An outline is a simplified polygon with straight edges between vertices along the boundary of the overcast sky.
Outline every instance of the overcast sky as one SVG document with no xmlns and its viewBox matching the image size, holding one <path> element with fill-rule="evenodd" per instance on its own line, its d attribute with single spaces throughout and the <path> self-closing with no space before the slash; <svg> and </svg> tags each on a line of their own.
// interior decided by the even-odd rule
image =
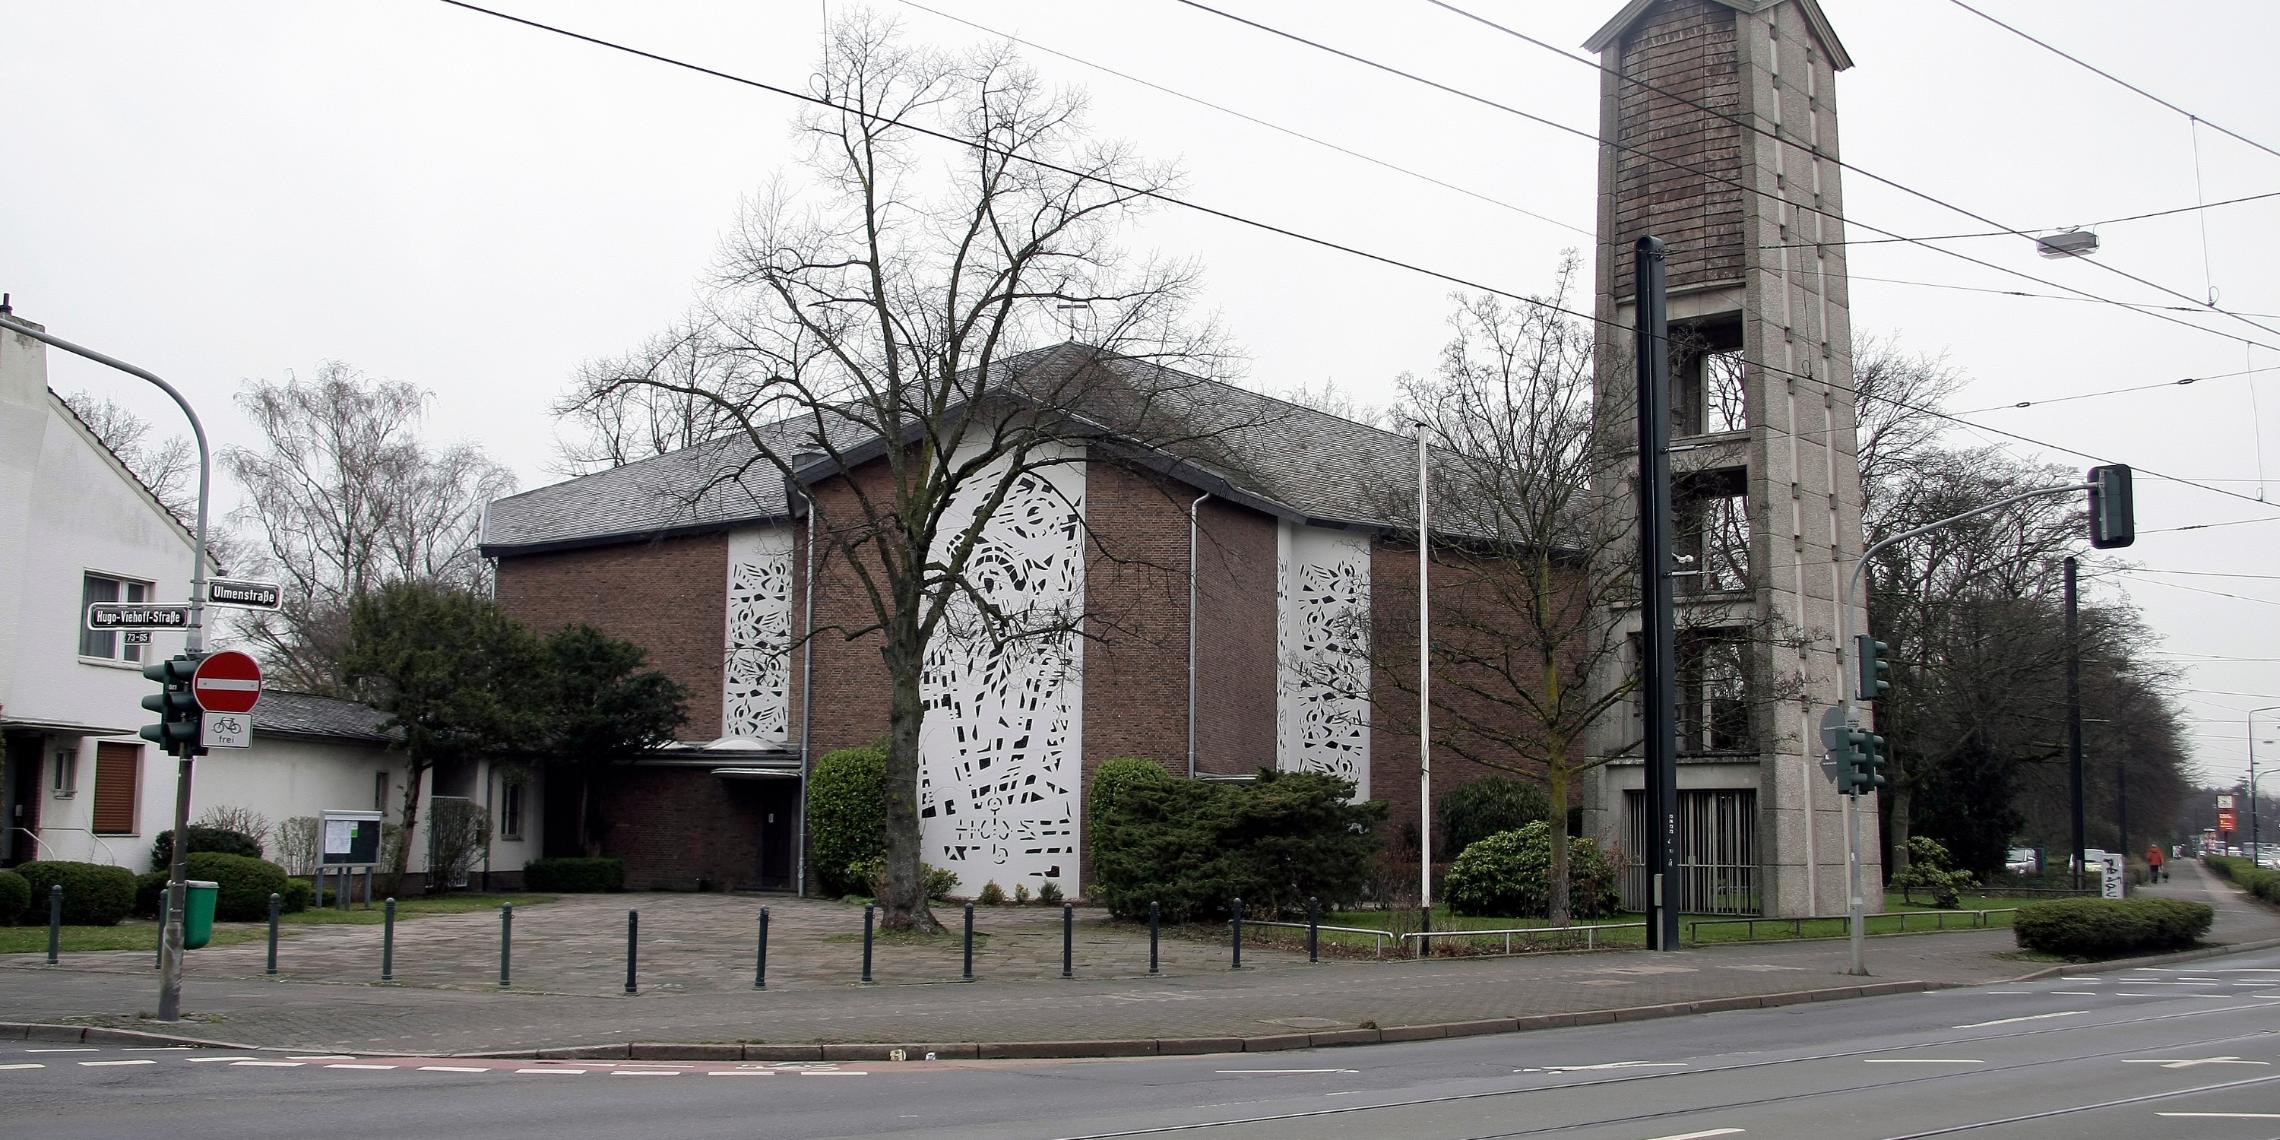
<svg viewBox="0 0 2280 1140">
<path fill-rule="evenodd" d="M 0 281 L 22 318 L 165 375 L 189 393 L 218 445 L 253 443 L 229 401 L 242 379 L 307 375 L 328 358 L 435 392 L 431 438 L 474 440 L 531 486 L 554 481 L 551 403 L 581 360 L 627 349 L 685 309 L 742 197 L 792 160 L 786 99 L 423 0 L 349 3 L 0 0 Z M 2035 443 L 1959 427 L 1956 436 L 2079 467 L 2072 449 L 2139 467 L 2137 572 L 2099 581 L 2129 591 L 2186 674 L 2185 708 L 2204 775 L 2234 779 L 2245 766 L 2245 710 L 2280 702 L 2280 573 L 2280 438 L 2280 372 L 2018 408 L 2010 404 L 2280 365 L 2280 197 L 2101 228 L 2096 264 L 2044 261 L 2019 237 L 1958 239 L 1943 246 L 2116 301 L 2187 304 L 2104 266 L 2253 317 L 2168 312 L 2182 325 L 2108 304 L 1969 291 L 2059 291 L 1912 245 L 1862 244 L 1851 255 L 1855 325 L 1948 358 L 1971 379 L 1952 410 Z M 1031 49 L 1047 76 L 1091 90 L 1095 131 L 1183 163 L 1192 200 L 1502 288 L 1537 293 L 1594 216 L 1591 143 L 1164 0 L 1095 4 L 1024 0 L 879 0 L 915 40 L 962 47 L 987 36 L 930 8 L 1120 73 Z M 2280 158 L 2223 136 L 2189 121 L 1940 0 L 1823 0 L 1857 66 L 1837 80 L 1843 155 L 1856 166 L 2020 230 L 2042 230 L 2280 190 Z M 1168 209 L 1133 237 L 1134 246 L 1203 259 L 1212 304 L 1250 359 L 1247 382 L 1273 390 L 1331 382 L 1380 403 L 1399 372 L 1430 368 L 1450 307 L 1446 282 Z M 2280 6 L 2251 0 L 2150 5 L 2109 0 L 1975 0 L 1975 5 L 2229 130 L 2280 150 L 2280 103 L 2268 95 Z M 1419 1 L 1224 0 L 1227 9 L 1589 132 L 1596 130 L 1594 71 Z M 828 5 L 816 2 L 496 2 L 501 9 L 795 89 L 805 86 Z M 1990 227 L 1849 173 L 1845 209 L 1857 225 L 1931 236 Z M 1620 3 L 1461 0 L 1461 5 L 1562 47 L 1576 48 Z M 116 397 L 170 433 L 178 414 L 127 377 L 51 353 L 52 386 Z M 1203 107 L 1135 79 L 1208 101 L 1476 192 L 1474 198 Z M 2262 739 L 2280 740 L 2279 711 L 2260 718 Z M 2157 480 L 2175 475 L 2239 496 Z"/>
</svg>

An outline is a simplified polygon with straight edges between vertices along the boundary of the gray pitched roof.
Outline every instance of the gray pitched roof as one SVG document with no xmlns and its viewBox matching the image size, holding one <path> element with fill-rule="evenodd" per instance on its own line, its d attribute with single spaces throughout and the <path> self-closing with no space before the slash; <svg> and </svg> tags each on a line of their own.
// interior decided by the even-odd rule
<svg viewBox="0 0 2280 1140">
<path fill-rule="evenodd" d="M 254 717 L 257 734 L 276 734 L 386 744 L 393 736 L 383 727 L 390 715 L 357 702 L 297 692 L 266 689 L 262 692 Z"/>
<path fill-rule="evenodd" d="M 1168 475 L 1267 512 L 1328 525 L 1389 526 L 1384 489 L 1415 484 L 1415 440 L 1220 382 L 1121 357 L 1102 358 L 1090 346 L 1064 344 L 1006 359 L 995 366 L 999 377 L 1043 389 L 1094 361 L 1134 380 L 1152 417 L 1173 416 L 1193 429 L 1161 432 L 1162 440 L 1184 436 L 1186 443 L 1159 442 L 1135 448 L 1136 458 Z M 482 549 L 493 556 L 638 540 L 792 517 L 785 484 L 772 463 L 756 462 L 753 442 L 740 434 L 502 499 L 491 504 L 484 525 Z M 884 443 L 852 423 L 830 425 L 834 445 L 856 460 Z M 779 433 L 769 448 L 791 451 L 813 423 L 786 420 L 761 430 Z M 1129 409 L 1116 409 L 1099 417 L 1107 443 L 1119 437 L 1116 423 Z"/>
</svg>

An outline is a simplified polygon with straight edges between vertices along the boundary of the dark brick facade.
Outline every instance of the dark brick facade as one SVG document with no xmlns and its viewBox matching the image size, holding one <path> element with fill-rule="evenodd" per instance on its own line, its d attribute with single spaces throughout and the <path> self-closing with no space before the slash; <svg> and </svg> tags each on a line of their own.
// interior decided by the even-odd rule
<svg viewBox="0 0 2280 1140">
<path fill-rule="evenodd" d="M 1614 81 L 1617 138 L 1628 149 L 1614 153 L 1615 208 L 1612 231 L 1602 238 L 1626 245 L 1650 233 L 1667 243 L 1667 285 L 1673 293 L 1708 284 L 1740 281 L 1744 257 L 1740 126 L 1718 115 L 1735 116 L 1740 110 L 1736 46 L 1736 11 L 1713 0 L 1667 0 L 1642 16 L 1625 34 L 1621 54 L 1623 74 L 1671 94 L 1661 94 L 1638 84 Z M 1627 272 L 1616 276 L 1615 295 L 1628 299 L 1632 284 Z"/>
</svg>

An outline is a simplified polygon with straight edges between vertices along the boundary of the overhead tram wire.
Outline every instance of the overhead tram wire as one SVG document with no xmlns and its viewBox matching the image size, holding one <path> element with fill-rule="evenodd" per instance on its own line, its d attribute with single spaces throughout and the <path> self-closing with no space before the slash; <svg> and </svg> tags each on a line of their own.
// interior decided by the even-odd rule
<svg viewBox="0 0 2280 1140">
<path fill-rule="evenodd" d="M 1009 42 L 1039 51 L 1264 128 L 1427 183 L 1590 238 L 1596 238 L 1595 231 L 1521 207 L 1513 203 L 1437 177 L 1247 113 L 1017 35 L 997 29 L 914 0 L 896 0 L 903 5 Z"/>
<path fill-rule="evenodd" d="M 925 137 L 1104 185 L 1116 190 L 1286 238 L 1613 329 L 1631 331 L 1616 322 L 1527 295 L 1162 192 L 1117 181 L 894 118 L 843 105 L 824 98 L 520 16 L 494 10 L 466 0 L 436 0 L 442 4 L 602 48 L 904 129 Z M 1893 406 L 2006 438 L 2104 464 L 2112 460 L 2063 445 L 1961 419 L 1952 413 L 1891 399 Z M 2274 505 L 2254 497 L 2175 477 L 2142 466 L 2134 468 L 2140 474 L 2267 507 Z M 1744 360 L 1745 366 L 1859 395 L 1859 389 L 1764 362 Z"/>
<path fill-rule="evenodd" d="M 1950 0 L 1958 7 L 2048 52 L 2171 111 L 2274 157 L 2280 157 L 2280 150 L 2225 127 L 2098 67 L 1991 15 L 1962 0 Z"/>
<path fill-rule="evenodd" d="M 2094 302 L 2115 304 L 2131 308 L 2172 312 L 2206 312 L 2204 305 L 2173 305 L 2094 298 L 1989 287 L 1882 277 L 1852 273 L 1848 270 L 1847 277 L 1849 281 L 1880 283 L 2030 299 L 2038 299 L 2074 302 Z M 2280 313 L 2243 312 L 2247 316 L 2280 319 Z"/>
<path fill-rule="evenodd" d="M 2053 227 L 2091 229 L 2137 221 L 2204 211 L 2217 208 L 2280 197 L 2280 190 L 2276 190 L 2190 206 L 2178 207 L 2086 222 L 2073 227 Z M 1886 237 L 1813 242 L 1763 243 L 1756 247 L 1762 249 L 1799 248 L 1885 244 L 1909 240 L 1924 241 L 1971 239 L 1993 237 L 2019 236 L 2015 231 L 1991 230 L 1941 235 L 1920 235 L 1914 239 Z M 2206 303 L 2198 303 L 2191 307 L 2193 311 L 2208 311 Z M 2252 316 L 2274 316 L 2270 314 L 2244 314 Z"/>
<path fill-rule="evenodd" d="M 1807 143 L 1782 135 L 1778 129 L 1770 131 L 1754 123 L 1711 107 L 1682 95 L 1621 73 L 1596 61 L 1551 44 L 1457 6 L 1447 0 L 1424 0 L 1429 4 L 1570 60 L 1617 77 L 1631 84 L 1730 123 L 1736 127 L 1778 142 L 1916 198 L 2028 240 L 2035 240 L 2031 233 L 2007 226 L 1989 217 L 1852 164 L 1820 150 L 1816 144 Z M 2186 301 L 2197 301 L 2191 296 L 2106 263 L 2097 261 L 2089 261 L 2094 267 Z M 2027 279 L 2087 296 L 2098 296 L 2085 291 L 2035 277 L 2022 271 L 2006 269 L 1941 247 L 1913 241 L 1922 247 L 1998 269 Z M 2271 335 L 2280 336 L 2280 329 L 2261 324 L 2242 315 L 2221 308 L 2210 302 L 2200 301 L 2203 311 L 2225 316 Z M 1212 9 L 1197 0 L 1176 0 L 1181 3 L 1217 14 L 1229 19 L 1305 42 L 1303 38 Z M 1386 67 L 1325 45 L 1315 44 L 1317 48 L 1377 67 Z M 1873 232 L 1901 240 L 1912 240 L 1862 223 L 1854 223 Z M 1746 192 L 1756 193 L 1786 202 L 1784 198 L 1732 183 Z M 2228 335 L 2219 331 L 2181 321 L 2172 321 L 2218 335 Z M 1837 216 L 1797 203 L 1788 203 L 1796 208 L 1805 209 L 1831 217 Z M 1652 157 L 1634 148 L 1620 147 L 1642 157 Z M 1431 85 L 1476 98 L 1439 84 Z M 1704 172 L 1695 172 L 1706 178 L 1711 176 Z M 2246 338 L 2232 337 L 2238 341 Z M 1576 128 L 1562 128 L 1572 131 Z"/>
</svg>

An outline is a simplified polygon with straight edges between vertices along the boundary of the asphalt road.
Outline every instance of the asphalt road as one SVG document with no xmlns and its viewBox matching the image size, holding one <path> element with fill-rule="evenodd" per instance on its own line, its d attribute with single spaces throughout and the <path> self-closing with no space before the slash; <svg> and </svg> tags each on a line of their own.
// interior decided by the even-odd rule
<svg viewBox="0 0 2280 1140">
<path fill-rule="evenodd" d="M 0 1114 L 6 1135 L 41 1138 L 226 1136 L 236 1140 L 464 1135 L 495 1137 L 834 1137 L 922 1133 L 928 1137 L 1552 1137 L 1639 1140 L 1971 1136 L 2267 1140 L 2280 1135 L 2280 952 L 2265 951 L 2166 968 L 2065 976 L 2029 983 L 1502 1036 L 1277 1054 L 1082 1062 L 927 1062 L 821 1065 L 487 1061 L 13 1044 L 0 1049 Z"/>
</svg>

